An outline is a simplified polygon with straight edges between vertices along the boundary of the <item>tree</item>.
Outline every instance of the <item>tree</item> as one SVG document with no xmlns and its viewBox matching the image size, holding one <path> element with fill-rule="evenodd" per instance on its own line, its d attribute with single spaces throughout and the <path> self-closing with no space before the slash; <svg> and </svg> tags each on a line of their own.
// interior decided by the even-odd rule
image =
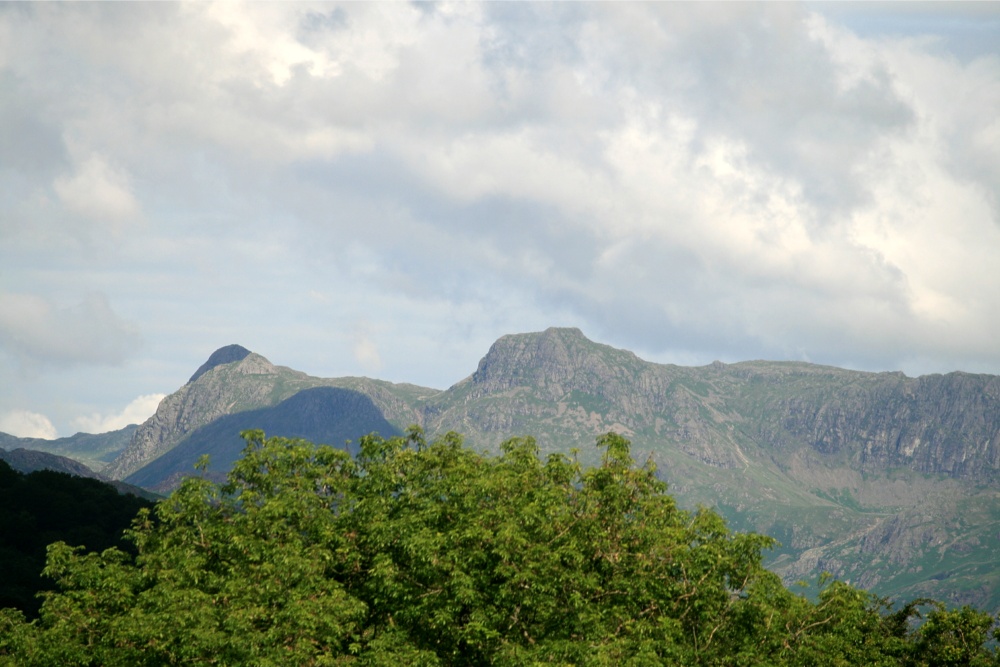
<svg viewBox="0 0 1000 667">
<path fill-rule="evenodd" d="M 543 462 L 531 437 L 507 440 L 496 457 L 473 452 L 453 433 L 428 444 L 418 428 L 399 438 L 364 437 L 356 459 L 338 449 L 246 431 L 247 448 L 224 485 L 193 477 L 152 512 L 141 511 L 130 533 L 138 554 L 134 559 L 115 549 L 86 554 L 59 543 L 50 547 L 47 570 L 60 589 L 46 596 L 39 621 L 30 624 L 11 612 L 0 616 L 0 665 L 170 665 L 188 663 L 235 665 L 537 665 L 655 665 L 888 664 L 913 642 L 906 625 L 885 612 L 874 597 L 834 581 L 815 603 L 793 594 L 762 566 L 762 551 L 774 542 L 766 536 L 731 533 L 717 514 L 704 508 L 692 513 L 678 509 L 651 464 L 635 467 L 626 440 L 612 433 L 599 438 L 602 465 L 589 469 L 558 453 Z M 923 635 L 932 647 L 957 634 L 940 622 L 941 633 Z"/>
<path fill-rule="evenodd" d="M 119 493 L 113 486 L 97 480 L 46 470 L 24 474 L 14 470 L 5 461 L 0 460 L 0 586 L 0 607 L 16 607 L 32 618 L 37 616 L 39 604 L 35 594 L 49 585 L 40 578 L 45 565 L 47 545 L 58 540 L 100 551 L 113 545 L 128 550 L 130 545 L 122 540 L 122 534 L 141 507 L 150 507 L 153 503 L 132 495 Z"/>
</svg>

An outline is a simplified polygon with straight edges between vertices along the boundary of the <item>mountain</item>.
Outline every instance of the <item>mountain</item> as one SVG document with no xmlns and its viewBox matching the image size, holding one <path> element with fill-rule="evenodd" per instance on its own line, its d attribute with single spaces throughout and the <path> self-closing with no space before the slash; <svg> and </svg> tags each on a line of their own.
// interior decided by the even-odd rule
<svg viewBox="0 0 1000 667">
<path fill-rule="evenodd" d="M 180 389 L 162 400 L 155 413 L 134 432 L 128 444 L 104 472 L 110 477 L 118 479 L 127 478 L 178 445 L 200 428 L 226 416 L 274 406 L 304 390 L 320 387 L 331 387 L 355 391 L 371 399 L 380 411 L 380 418 L 398 426 L 417 422 L 421 419 L 417 406 L 425 396 L 437 391 L 408 385 L 394 385 L 387 382 L 362 378 L 323 379 L 309 376 L 304 373 L 272 364 L 260 355 L 252 353 L 231 362 L 212 365 L 207 363 Z M 240 430 L 254 426 L 248 424 L 236 427 Z"/>
<path fill-rule="evenodd" d="M 108 466 L 108 474 L 161 488 L 175 482 L 201 453 L 211 452 L 222 468 L 239 453 L 235 431 L 267 424 L 268 435 L 300 435 L 341 444 L 335 425 L 354 409 L 344 401 L 367 399 L 365 417 L 353 426 L 356 433 L 421 424 L 431 436 L 455 429 L 472 445 L 491 448 L 513 435 L 534 435 L 545 453 L 575 450 L 582 463 L 598 461 L 594 437 L 611 429 L 632 439 L 635 459 L 653 461 L 681 504 L 714 506 L 737 528 L 770 533 L 783 543 L 772 555 L 771 566 L 787 580 L 813 579 L 822 569 L 881 594 L 909 598 L 925 595 L 1000 610 L 1000 572 L 993 555 L 1000 539 L 1000 377 L 957 373 L 910 378 L 900 373 L 867 373 L 805 363 L 759 361 L 691 367 L 649 363 L 628 352 L 590 341 L 578 329 L 550 329 L 543 332 L 505 336 L 495 342 L 472 375 L 444 391 L 362 378 L 322 379 L 276 365 L 236 345 L 214 353 L 185 386 L 163 400 L 156 414 L 135 430 L 126 449 Z M 306 393 L 301 414 L 293 397 L 322 387 L 355 392 L 328 396 Z M 311 436 L 326 420 L 330 435 Z"/>
<path fill-rule="evenodd" d="M 78 433 L 72 436 L 50 440 L 38 438 L 21 438 L 0 432 L 0 447 L 10 450 L 21 449 L 43 452 L 73 459 L 82 463 L 92 470 L 100 471 L 126 447 L 138 425 L 129 425 L 122 429 L 100 434 Z"/>
<path fill-rule="evenodd" d="M 100 479 L 99 475 L 82 463 L 73 459 L 41 451 L 19 448 L 9 451 L 0 448 L 0 459 L 6 462 L 13 470 L 23 473 L 29 473 L 41 470 L 46 470 L 95 479 Z"/>
<path fill-rule="evenodd" d="M 127 482 L 157 491 L 168 491 L 176 485 L 183 474 L 189 474 L 200 457 L 208 453 L 210 460 L 206 472 L 224 475 L 238 458 L 245 444 L 238 434 L 246 429 L 261 429 L 266 433 L 348 448 L 347 442 L 376 431 L 386 437 L 401 434 L 399 430 L 386 420 L 370 398 L 359 392 L 341 388 L 320 386 L 302 390 L 276 405 L 223 416 L 193 431 L 172 449 L 126 478 Z"/>
</svg>

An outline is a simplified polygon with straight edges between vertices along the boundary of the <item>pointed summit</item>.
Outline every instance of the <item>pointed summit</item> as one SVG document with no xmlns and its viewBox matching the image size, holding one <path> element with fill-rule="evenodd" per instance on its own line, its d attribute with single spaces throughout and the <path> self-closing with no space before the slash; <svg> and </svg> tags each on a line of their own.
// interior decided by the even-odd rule
<svg viewBox="0 0 1000 667">
<path fill-rule="evenodd" d="M 220 348 L 211 354 L 207 361 L 199 367 L 189 380 L 188 384 L 192 383 L 208 371 L 220 365 L 236 362 L 242 360 L 251 354 L 249 350 L 237 344 L 232 344 Z"/>
</svg>

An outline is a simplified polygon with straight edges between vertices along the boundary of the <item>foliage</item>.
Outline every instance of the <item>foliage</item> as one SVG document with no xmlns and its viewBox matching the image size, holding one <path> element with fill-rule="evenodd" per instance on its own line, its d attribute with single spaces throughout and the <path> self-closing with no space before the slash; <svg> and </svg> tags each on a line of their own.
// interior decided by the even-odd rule
<svg viewBox="0 0 1000 667">
<path fill-rule="evenodd" d="M 122 540 L 122 531 L 127 528 L 139 509 L 153 504 L 133 495 L 119 493 L 114 487 L 100 481 L 42 469 L 25 475 L 14 470 L 4 461 L 0 460 L 0 586 L 0 607 L 16 607 L 30 617 L 37 616 L 39 604 L 35 593 L 52 584 L 43 582 L 41 574 L 46 562 L 46 546 L 59 540 L 99 551 L 115 546 L 128 550 L 132 546 Z"/>
<path fill-rule="evenodd" d="M 364 437 L 355 458 L 340 450 L 246 431 L 247 448 L 224 486 L 193 477 L 153 511 L 141 511 L 130 533 L 138 554 L 134 559 L 116 548 L 88 554 L 59 543 L 50 546 L 47 572 L 60 589 L 46 595 L 38 622 L 28 623 L 16 613 L 0 613 L 0 665 L 171 665 L 187 663 L 231 665 L 661 665 L 896 665 L 997 664 L 986 645 L 994 619 L 973 610 L 948 611 L 936 606 L 916 630 L 919 602 L 894 613 L 888 603 L 840 582 L 826 582 L 816 603 L 789 591 L 760 564 L 771 538 L 730 532 L 714 511 L 680 511 L 651 466 L 634 466 L 627 441 L 613 433 L 601 437 L 602 465 L 589 469 L 558 453 L 542 461 L 532 438 L 515 438 L 504 443 L 499 457 L 474 453 L 453 433 L 429 444 L 415 427 L 403 438 Z"/>
</svg>

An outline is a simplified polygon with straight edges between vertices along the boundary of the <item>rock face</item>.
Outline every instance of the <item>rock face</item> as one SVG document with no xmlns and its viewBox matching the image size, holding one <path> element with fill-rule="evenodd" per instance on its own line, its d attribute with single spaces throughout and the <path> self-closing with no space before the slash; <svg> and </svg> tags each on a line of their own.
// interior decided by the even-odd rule
<svg viewBox="0 0 1000 667">
<path fill-rule="evenodd" d="M 759 434 L 764 440 L 786 450 L 806 442 L 819 453 L 846 456 L 854 468 L 871 473 L 902 467 L 925 473 L 939 474 L 987 483 L 995 481 L 1000 464 L 1000 377 L 959 373 L 908 378 L 893 374 L 855 374 L 844 378 L 831 390 L 820 385 L 796 397 L 772 403 L 773 418 L 760 424 Z"/>
<path fill-rule="evenodd" d="M 500 338 L 481 361 L 470 381 L 474 388 L 470 393 L 471 398 L 503 393 L 521 387 L 530 387 L 556 400 L 573 390 L 584 391 L 613 400 L 625 397 L 624 384 L 634 382 L 636 373 L 646 364 L 632 353 L 596 344 L 586 339 L 580 330 L 575 328 L 565 329 L 551 328 L 540 334 L 508 335 Z M 637 394 L 632 388 L 626 393 Z"/>
</svg>

